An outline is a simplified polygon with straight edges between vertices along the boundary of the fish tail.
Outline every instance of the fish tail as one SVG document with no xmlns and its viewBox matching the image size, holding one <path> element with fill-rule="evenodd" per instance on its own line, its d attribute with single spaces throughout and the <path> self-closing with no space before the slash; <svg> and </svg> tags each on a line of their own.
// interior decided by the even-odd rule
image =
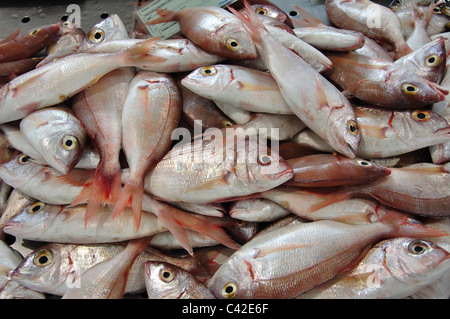
<svg viewBox="0 0 450 319">
<path fill-rule="evenodd" d="M 379 221 L 385 224 L 390 225 L 393 229 L 392 235 L 396 237 L 441 237 L 450 235 L 447 232 L 432 228 L 426 226 L 411 217 L 410 214 L 394 210 L 391 210 L 385 215 L 380 218 Z"/>
<path fill-rule="evenodd" d="M 253 40 L 258 43 L 261 43 L 261 31 L 263 30 L 267 31 L 264 25 L 260 20 L 254 10 L 252 10 L 251 5 L 245 0 L 244 1 L 245 12 L 246 16 L 232 7 L 227 7 L 238 19 L 242 21 L 250 32 L 250 34 Z"/>
<path fill-rule="evenodd" d="M 167 22 L 174 21 L 177 19 L 176 16 L 176 11 L 174 11 L 163 9 L 156 9 L 156 12 L 160 17 L 150 21 L 145 24 L 150 25 L 157 24 Z"/>
<path fill-rule="evenodd" d="M 142 210 L 142 204 L 144 189 L 144 185 L 141 183 L 137 184 L 130 181 L 127 181 L 119 196 L 115 206 L 113 214 L 113 218 L 117 217 L 124 211 L 126 207 L 131 207 L 132 217 L 137 229 L 139 229 L 140 224 L 141 220 Z"/>
<path fill-rule="evenodd" d="M 402 41 L 400 44 L 394 47 L 395 59 L 398 59 L 408 54 L 413 52 L 412 48 L 405 42 L 407 41 Z"/>
</svg>

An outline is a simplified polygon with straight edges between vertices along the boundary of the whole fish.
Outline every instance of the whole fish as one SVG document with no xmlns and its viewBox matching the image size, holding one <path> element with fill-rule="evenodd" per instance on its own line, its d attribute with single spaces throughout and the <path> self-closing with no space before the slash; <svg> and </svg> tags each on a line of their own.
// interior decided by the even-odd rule
<svg viewBox="0 0 450 319">
<path fill-rule="evenodd" d="M 358 131 L 357 122 L 350 104 L 340 91 L 300 57 L 282 45 L 270 35 L 246 1 L 246 13 L 248 18 L 233 9 L 233 11 L 246 25 L 249 29 L 256 42 L 261 43 L 269 66 L 270 72 L 276 81 L 285 100 L 292 110 L 302 121 L 306 125 L 324 139 L 337 151 L 350 158 L 355 158 L 360 138 Z"/>
<path fill-rule="evenodd" d="M 60 28 L 60 24 L 55 24 L 47 25 L 35 28 L 22 35 L 4 43 L 0 44 L 0 62 L 7 62 L 19 60 L 31 57 L 46 47 L 56 42 Z"/>
<path fill-rule="evenodd" d="M 447 53 L 446 50 L 444 38 L 438 38 L 424 45 L 413 52 L 395 61 L 394 64 L 408 69 L 418 75 L 432 82 L 440 84 L 446 72 Z"/>
<path fill-rule="evenodd" d="M 350 224 L 327 220 L 294 224 L 272 230 L 256 236 L 237 251 L 219 268 L 208 283 L 208 287 L 216 297 L 229 299 L 256 298 L 294 298 L 341 273 L 361 258 L 370 245 L 382 239 L 404 236 L 419 237 L 434 233 L 436 237 L 446 235 L 442 232 L 433 230 L 419 224 L 410 222 L 404 214 L 391 212 L 377 222 L 366 224 Z"/>
<path fill-rule="evenodd" d="M 148 47 L 155 39 L 150 39 L 116 53 L 99 53 L 95 54 L 79 53 L 67 56 L 30 71 L 15 78 L 0 89 L 0 123 L 3 123 L 20 119 L 38 109 L 59 104 L 95 83 L 106 74 L 118 68 L 144 65 L 148 59 L 161 61 L 162 58 L 144 55 Z"/>
<path fill-rule="evenodd" d="M 149 24 L 155 24 L 172 21 L 178 21 L 181 33 L 191 40 L 200 47 L 209 52 L 226 58 L 238 60 L 247 59 L 255 59 L 257 55 L 254 43 L 251 37 L 245 28 L 238 19 L 225 9 L 218 7 L 207 6 L 205 7 L 186 8 L 176 11 L 163 10 L 161 9 L 156 11 L 161 17 L 146 23 Z"/>
<path fill-rule="evenodd" d="M 393 45 L 396 59 L 413 51 L 406 42 L 403 36 L 400 21 L 396 14 L 388 8 L 377 3 L 367 0 L 325 0 L 326 11 L 331 22 L 339 28 L 352 30 L 363 33 L 366 36 L 375 40 L 387 43 Z"/>
<path fill-rule="evenodd" d="M 181 93 L 171 76 L 147 71 L 141 71 L 132 80 L 123 106 L 122 117 L 122 144 L 130 170 L 130 175 L 115 205 L 113 217 L 118 216 L 126 207 L 130 206 L 135 226 L 139 228 L 144 188 L 144 178 L 147 173 L 169 150 L 172 142 L 171 138 L 173 130 L 177 128 L 182 106 Z"/>
<path fill-rule="evenodd" d="M 291 109 L 284 99 L 274 78 L 268 73 L 240 66 L 219 64 L 200 68 L 192 72 L 181 80 L 181 84 L 185 87 L 197 94 L 206 98 L 252 112 L 261 112 L 279 114 L 293 114 Z"/>
<path fill-rule="evenodd" d="M 339 87 L 345 90 L 344 95 L 354 97 L 364 102 L 381 107 L 398 108 L 420 108 L 436 102 L 442 101 L 448 93 L 448 90 L 437 84 L 429 81 L 405 68 L 400 67 L 391 62 L 371 58 L 352 52 L 347 53 L 335 52 L 329 52 L 327 55 L 333 63 L 333 69 L 326 75 Z"/>
<path fill-rule="evenodd" d="M 358 155 L 363 158 L 384 158 L 403 154 L 426 147 L 439 144 L 448 141 L 450 137 L 450 125 L 446 120 L 437 113 L 425 109 L 407 110 L 390 110 L 365 106 L 355 106 L 355 111 L 358 121 L 361 133 L 361 142 L 358 151 Z"/>
<path fill-rule="evenodd" d="M 109 259 L 96 264 L 85 271 L 79 278 L 79 287 L 73 287 L 68 289 L 61 299 L 122 299 L 124 295 L 130 271 L 133 264 L 138 256 L 146 247 L 152 237 L 146 237 L 129 241 L 125 249 L 115 256 Z"/>
<path fill-rule="evenodd" d="M 163 262 L 149 261 L 144 264 L 146 290 L 149 299 L 216 299 L 206 286 L 190 273 L 179 267 Z"/>
<path fill-rule="evenodd" d="M 70 108 L 66 107 L 57 107 L 55 106 L 36 111 L 23 118 L 20 123 L 20 129 L 29 144 L 36 149 L 48 164 L 63 174 L 67 174 L 71 172 L 80 159 L 87 141 L 87 135 L 85 130 L 81 123 L 75 116 Z"/>
<path fill-rule="evenodd" d="M 324 298 L 339 299 L 394 299 L 405 298 L 434 281 L 450 270 L 450 253 L 444 249 L 431 242 L 415 238 L 400 237 L 383 241 L 375 245 L 367 254 L 354 268 L 331 279 L 325 283 L 300 296 L 299 299 L 320 299 Z"/>
<path fill-rule="evenodd" d="M 337 155 L 329 154 L 317 154 L 286 160 L 294 171 L 294 177 L 285 183 L 285 185 L 301 187 L 330 187 L 367 184 L 382 177 L 390 174 L 390 170 L 384 166 L 365 160 L 361 158 L 351 159 Z"/>
<path fill-rule="evenodd" d="M 80 276 L 91 267 L 101 262 L 112 258 L 124 250 L 125 246 L 121 244 L 103 244 L 83 245 L 50 243 L 39 248 L 28 255 L 17 267 L 11 274 L 11 279 L 33 290 L 58 296 L 62 296 L 71 288 L 79 286 L 80 282 Z M 151 260 L 166 261 L 181 267 L 186 270 L 193 272 L 202 272 L 202 266 L 190 256 L 184 257 L 172 257 L 162 254 L 158 250 L 147 247 L 137 258 L 130 270 L 125 291 L 126 293 L 141 292 L 145 292 L 145 284 L 142 279 L 144 275 L 143 265 L 145 261 Z"/>
<path fill-rule="evenodd" d="M 120 196 L 121 188 L 120 171 L 121 167 L 119 159 L 120 151 L 122 147 L 122 116 L 124 104 L 128 93 L 130 83 L 136 74 L 134 68 L 120 68 L 109 73 L 102 78 L 94 85 L 76 95 L 72 100 L 72 107 L 76 116 L 82 123 L 90 140 L 99 154 L 99 162 L 95 171 L 94 181 L 86 185 L 82 192 L 73 204 L 87 202 L 88 206 L 86 212 L 86 223 L 94 215 L 101 205 L 106 202 L 115 203 Z"/>
<path fill-rule="evenodd" d="M 224 137 L 219 130 L 220 135 L 213 139 L 209 138 L 205 140 L 201 137 L 190 143 L 173 147 L 166 155 L 145 178 L 145 191 L 161 199 L 168 201 L 179 201 L 193 203 L 204 203 L 217 202 L 231 197 L 247 195 L 256 192 L 272 188 L 283 183 L 292 177 L 292 170 L 276 152 L 266 153 L 268 149 L 264 142 L 258 142 L 255 137 L 236 136 L 234 132 Z M 123 179 L 128 174 L 122 174 Z"/>
<path fill-rule="evenodd" d="M 435 7 L 434 10 L 438 11 L 431 15 L 430 21 L 428 22 L 427 31 L 430 36 L 436 35 L 447 31 L 447 26 L 450 21 L 450 18 L 446 15 L 440 13 L 439 7 Z M 414 15 L 413 8 L 407 8 L 396 11 L 395 12 L 400 20 L 402 33 L 406 40 L 414 30 Z M 422 11 L 420 12 L 424 13 L 428 12 L 429 7 L 425 6 L 417 6 L 417 10 Z"/>
<path fill-rule="evenodd" d="M 273 201 L 267 199 L 261 198 L 256 198 L 252 199 L 240 200 L 234 202 L 231 206 L 229 211 L 229 215 L 233 218 L 245 221 L 256 222 L 271 222 L 287 216 L 291 214 L 289 210 L 283 207 L 279 204 Z"/>
</svg>

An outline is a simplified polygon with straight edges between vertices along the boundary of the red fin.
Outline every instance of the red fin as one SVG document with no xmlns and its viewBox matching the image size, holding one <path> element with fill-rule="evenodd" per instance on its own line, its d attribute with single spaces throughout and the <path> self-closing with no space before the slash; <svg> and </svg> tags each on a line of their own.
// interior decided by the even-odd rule
<svg viewBox="0 0 450 319">
<path fill-rule="evenodd" d="M 3 44 L 11 41 L 17 38 L 20 32 L 20 28 L 18 28 L 11 33 L 11 34 L 1 41 L 0 40 L 0 44 Z"/>
<path fill-rule="evenodd" d="M 20 107 L 17 109 L 23 112 L 28 115 L 29 114 L 30 114 L 37 110 L 41 104 L 37 102 L 34 103 Z M 17 90 L 13 92 L 13 97 L 17 95 Z"/>
<path fill-rule="evenodd" d="M 252 38 L 256 43 L 261 43 L 261 30 L 267 31 L 262 23 L 259 19 L 255 11 L 253 10 L 248 2 L 244 0 L 245 12 L 246 16 L 240 12 L 231 7 L 227 7 L 236 17 L 244 23 L 249 30 Z"/>
<path fill-rule="evenodd" d="M 168 59 L 163 57 L 158 56 L 154 56 L 150 54 L 152 47 L 155 43 L 161 39 L 160 37 L 154 37 L 135 44 L 121 51 L 124 56 L 125 60 L 125 64 L 131 66 L 140 67 L 144 67 L 146 64 L 151 63 L 163 62 Z"/>
<path fill-rule="evenodd" d="M 145 24 L 150 25 L 162 23 L 166 22 L 175 21 L 177 20 L 176 13 L 176 11 L 167 10 L 163 9 L 156 9 L 156 12 L 160 17 L 150 21 Z"/>
<path fill-rule="evenodd" d="M 297 20 L 299 21 L 307 23 L 308 26 L 316 26 L 325 25 L 322 21 L 307 11 L 299 7 L 299 6 L 294 5 L 292 6 L 296 9 L 297 13 L 299 13 L 303 19 L 304 20 Z M 290 19 L 292 20 L 294 25 L 295 25 L 294 19 Z"/>
<path fill-rule="evenodd" d="M 71 184 L 77 186 L 84 186 L 89 183 L 93 179 L 95 174 L 95 170 L 76 170 L 69 173 L 70 174 L 62 175 L 58 176 L 57 179 L 66 183 Z"/>
<path fill-rule="evenodd" d="M 402 43 L 394 48 L 395 56 L 395 58 L 396 60 L 408 54 L 413 52 L 412 48 L 405 42 Z"/>
<path fill-rule="evenodd" d="M 137 229 L 139 229 L 140 224 L 141 220 L 142 210 L 142 204 L 144 189 L 144 184 L 136 184 L 127 181 L 127 182 L 122 190 L 114 208 L 113 217 L 114 218 L 120 215 L 124 211 L 126 207 L 131 207 L 132 217 Z"/>
</svg>

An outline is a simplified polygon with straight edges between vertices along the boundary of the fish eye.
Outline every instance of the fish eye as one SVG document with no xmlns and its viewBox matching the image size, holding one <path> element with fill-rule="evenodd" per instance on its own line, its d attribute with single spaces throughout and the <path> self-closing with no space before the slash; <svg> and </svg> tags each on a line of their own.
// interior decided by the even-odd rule
<svg viewBox="0 0 450 319">
<path fill-rule="evenodd" d="M 260 7 L 258 8 L 254 11 L 258 14 L 263 15 L 267 15 L 268 13 L 267 9 L 264 8 L 264 7 Z"/>
<path fill-rule="evenodd" d="M 239 227 L 245 227 L 246 223 L 244 220 L 238 220 L 237 218 L 236 223 L 236 225 Z"/>
<path fill-rule="evenodd" d="M 18 163 L 23 165 L 28 163 L 31 159 L 31 157 L 27 155 L 23 154 L 18 158 Z"/>
<path fill-rule="evenodd" d="M 420 255 L 424 253 L 428 250 L 429 247 L 427 243 L 423 241 L 419 240 L 415 241 L 413 241 L 413 242 L 409 244 L 408 249 L 409 252 L 414 255 Z"/>
<path fill-rule="evenodd" d="M 437 14 L 441 14 L 441 8 L 437 6 L 436 6 L 432 9 L 433 13 Z"/>
<path fill-rule="evenodd" d="M 217 73 L 217 70 L 213 67 L 209 66 L 207 67 L 203 67 L 200 69 L 200 73 L 207 76 L 213 75 Z"/>
<path fill-rule="evenodd" d="M 105 32 L 101 29 L 97 28 L 90 31 L 88 38 L 91 43 L 93 43 L 97 44 L 102 42 L 105 38 Z"/>
<path fill-rule="evenodd" d="M 161 269 L 159 275 L 161 280 L 167 283 L 171 282 L 174 279 L 174 275 L 172 271 L 165 269 Z"/>
<path fill-rule="evenodd" d="M 52 261 L 52 252 L 47 249 L 43 249 L 36 253 L 36 254 L 34 257 L 33 261 L 36 266 L 40 267 L 44 267 L 50 265 Z"/>
<path fill-rule="evenodd" d="M 363 166 L 367 166 L 365 167 L 370 166 L 371 166 L 371 163 L 367 161 L 361 160 L 359 160 L 355 161 L 360 165 Z"/>
<path fill-rule="evenodd" d="M 231 127 L 234 125 L 229 121 L 224 120 L 224 121 L 221 122 L 222 127 Z"/>
<path fill-rule="evenodd" d="M 73 24 L 69 21 L 65 21 L 63 24 L 64 27 L 71 27 L 72 25 Z"/>
<path fill-rule="evenodd" d="M 258 163 L 261 165 L 266 166 L 271 164 L 272 162 L 272 157 L 268 155 L 262 155 L 258 157 Z"/>
<path fill-rule="evenodd" d="M 358 126 L 356 122 L 352 120 L 350 120 L 347 124 L 347 128 L 350 133 L 355 136 L 359 134 L 359 130 Z"/>
<path fill-rule="evenodd" d="M 428 120 L 431 116 L 430 112 L 425 110 L 417 110 L 412 113 L 412 117 L 415 121 L 422 122 L 428 121 Z"/>
<path fill-rule="evenodd" d="M 431 67 L 439 65 L 441 61 L 440 57 L 436 54 L 432 54 L 426 58 L 425 63 L 426 65 Z"/>
<path fill-rule="evenodd" d="M 226 46 L 229 50 L 234 51 L 238 50 L 240 47 L 240 41 L 235 38 L 229 38 L 226 43 Z"/>
<path fill-rule="evenodd" d="M 39 33 L 37 32 L 41 29 L 36 29 L 32 30 L 29 34 L 30 35 L 35 35 L 37 33 Z"/>
<path fill-rule="evenodd" d="M 226 299 L 231 299 L 235 298 L 237 291 L 237 285 L 234 283 L 227 283 L 222 289 L 222 297 Z"/>
<path fill-rule="evenodd" d="M 419 88 L 412 84 L 406 83 L 407 84 L 403 84 L 402 89 L 404 93 L 409 94 L 415 95 L 416 94 L 420 92 Z"/>
<path fill-rule="evenodd" d="M 68 150 L 72 150 L 77 146 L 78 142 L 77 138 L 76 138 L 73 136 L 65 136 L 62 140 L 62 145 L 64 149 Z"/>
<path fill-rule="evenodd" d="M 34 203 L 30 205 L 29 205 L 26 211 L 29 214 L 35 214 L 41 212 L 46 206 L 47 205 L 43 203 L 39 201 Z"/>
</svg>

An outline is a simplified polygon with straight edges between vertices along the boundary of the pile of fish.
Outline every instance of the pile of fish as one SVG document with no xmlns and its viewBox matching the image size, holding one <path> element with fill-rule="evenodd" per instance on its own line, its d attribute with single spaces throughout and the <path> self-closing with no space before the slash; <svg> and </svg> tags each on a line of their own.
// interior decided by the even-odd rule
<svg viewBox="0 0 450 319">
<path fill-rule="evenodd" d="M 450 298 L 450 110 L 449 106 L 450 72 L 446 72 L 450 38 L 445 30 L 450 18 L 445 14 L 446 2 L 396 1 L 390 8 L 365 0 L 325 0 L 325 8 L 332 25 L 327 25 L 303 9 L 295 6 L 298 17 L 292 17 L 266 1 L 236 2 L 231 8 L 204 7 L 157 11 L 160 17 L 149 24 L 178 21 L 182 35 L 166 39 L 150 37 L 137 29 L 130 35 L 117 15 L 110 15 L 86 33 L 68 20 L 23 34 L 16 32 L 0 43 L 0 66 L 5 68 L 0 96 L 1 164 L 1 298 L 117 299 L 122 298 L 259 299 L 324 298 Z M 28 256 L 21 256 L 7 241 L 14 238 L 34 248 Z M 35 57 L 44 47 L 46 54 Z"/>
</svg>

